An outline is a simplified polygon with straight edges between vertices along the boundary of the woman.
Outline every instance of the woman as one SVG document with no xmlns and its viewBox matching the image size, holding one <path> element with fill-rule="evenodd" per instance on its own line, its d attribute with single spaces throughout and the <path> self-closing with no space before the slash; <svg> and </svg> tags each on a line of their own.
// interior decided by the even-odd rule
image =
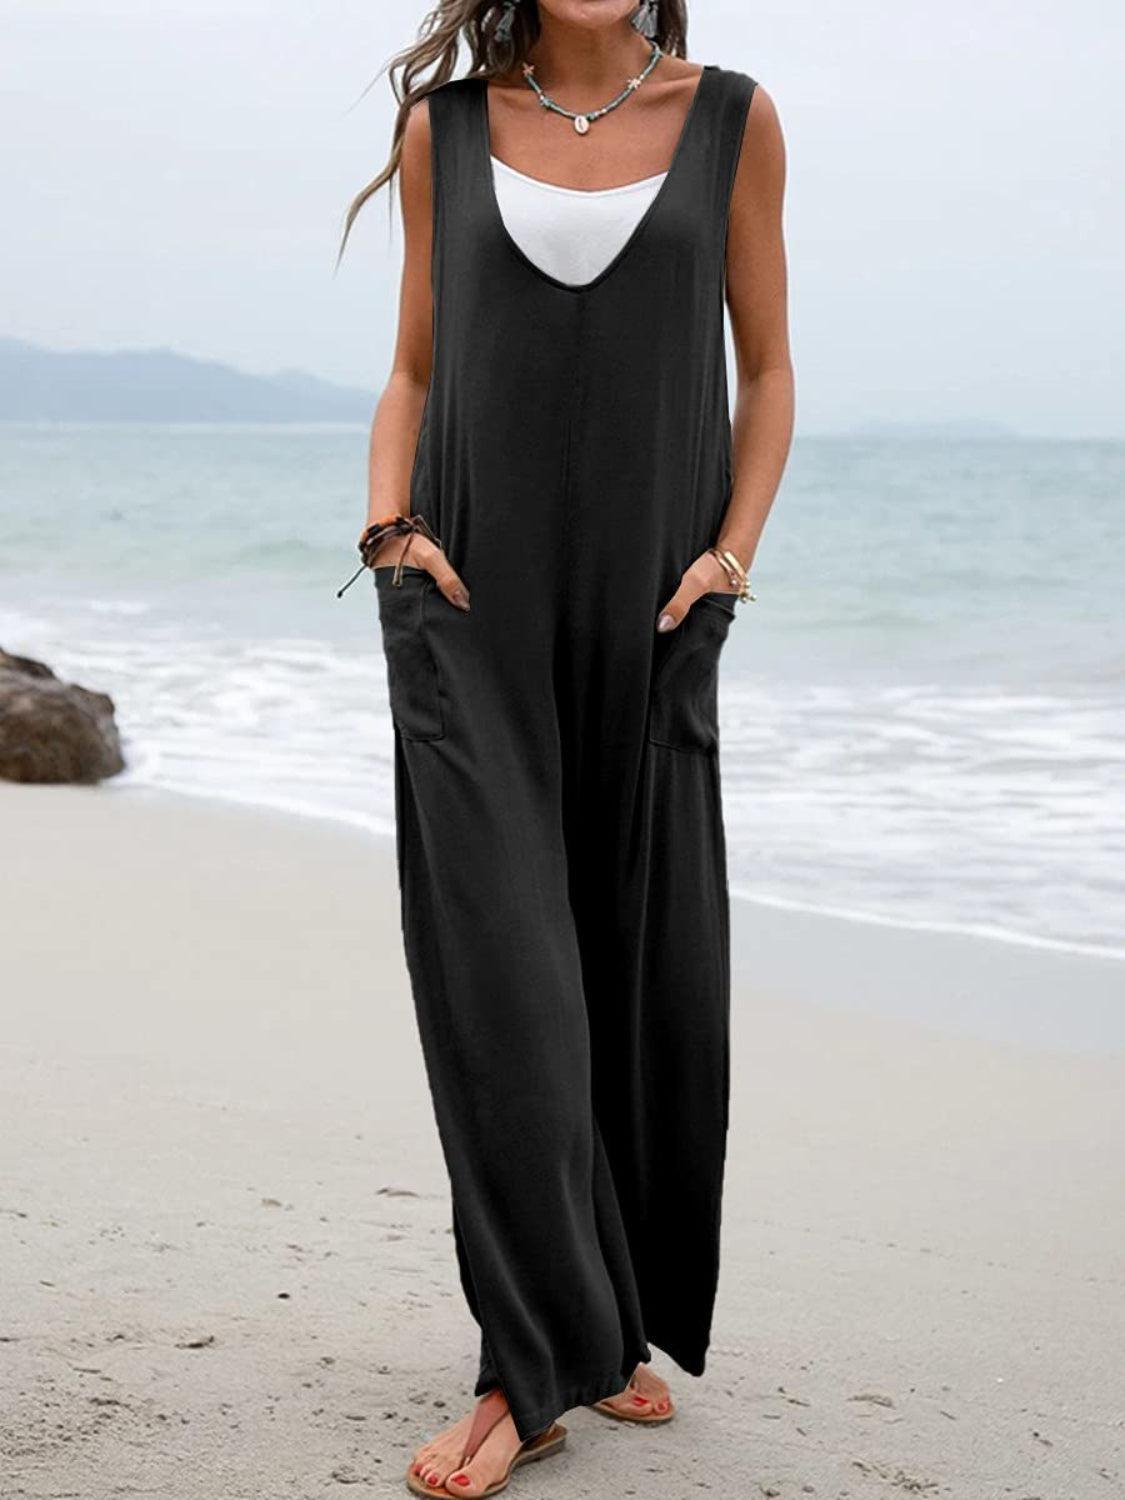
<svg viewBox="0 0 1125 1500">
<path fill-rule="evenodd" d="M 376 581 L 395 730 L 398 849 L 404 937 L 434 1108 L 451 1181 L 455 1241 L 463 1290 L 482 1332 L 476 1410 L 417 1450 L 406 1480 L 419 1494 L 476 1496 L 504 1489 L 513 1468 L 561 1447 L 560 1413 L 583 1403 L 617 1419 L 658 1424 L 674 1415 L 669 1389 L 647 1366 L 655 1343 L 689 1373 L 702 1374 L 714 1302 L 729 1086 L 727 893 L 717 758 L 717 660 L 786 459 L 793 420 L 781 223 L 784 146 L 771 100 L 744 73 L 686 62 L 684 0 L 442 0 L 397 64 L 402 101 L 390 164 L 351 208 L 400 171 L 406 250 L 395 366 L 372 425 L 369 522 L 359 548 Z M 724 355 L 724 295 L 735 342 L 739 386 L 731 431 Z M 452 80 L 459 40 L 470 50 L 471 76 Z"/>
</svg>

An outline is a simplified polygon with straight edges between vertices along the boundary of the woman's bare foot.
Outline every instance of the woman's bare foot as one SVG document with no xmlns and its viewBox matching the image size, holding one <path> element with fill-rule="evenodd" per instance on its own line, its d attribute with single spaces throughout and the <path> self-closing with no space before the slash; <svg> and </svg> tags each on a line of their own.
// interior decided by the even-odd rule
<svg viewBox="0 0 1125 1500">
<path fill-rule="evenodd" d="M 643 1419 L 647 1417 L 665 1417 L 673 1411 L 669 1387 L 647 1364 L 639 1364 L 624 1391 L 598 1404 L 604 1408 L 609 1408 L 620 1417 L 627 1420 Z"/>
<path fill-rule="evenodd" d="M 486 1436 L 473 1457 L 463 1467 L 461 1463 L 475 1414 L 471 1412 L 461 1420 L 432 1439 L 416 1451 L 409 1472 L 434 1489 L 446 1488 L 449 1494 L 470 1497 L 479 1496 L 492 1484 L 506 1475 L 521 1443 L 510 1415 L 505 1414 Z"/>
</svg>

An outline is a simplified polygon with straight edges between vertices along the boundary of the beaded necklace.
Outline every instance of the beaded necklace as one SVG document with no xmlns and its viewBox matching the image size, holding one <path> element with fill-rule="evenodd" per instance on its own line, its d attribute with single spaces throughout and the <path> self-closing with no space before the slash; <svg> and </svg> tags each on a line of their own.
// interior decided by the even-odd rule
<svg viewBox="0 0 1125 1500">
<path fill-rule="evenodd" d="M 534 65 L 525 62 L 522 72 L 527 82 L 536 93 L 542 106 L 571 120 L 578 135 L 586 135 L 592 123 L 617 109 L 641 87 L 665 53 L 654 41 L 649 58 L 639 74 L 628 80 L 623 90 L 607 104 L 591 111 L 578 112 L 567 109 L 556 102 L 545 92 L 534 75 Z"/>
</svg>

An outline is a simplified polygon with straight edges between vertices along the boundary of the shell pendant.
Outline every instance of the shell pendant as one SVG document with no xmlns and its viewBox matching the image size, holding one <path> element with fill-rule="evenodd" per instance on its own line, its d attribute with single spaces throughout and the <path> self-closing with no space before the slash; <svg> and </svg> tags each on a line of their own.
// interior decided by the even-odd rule
<svg viewBox="0 0 1125 1500">
<path fill-rule="evenodd" d="M 574 119 L 574 128 L 577 133 L 584 136 L 590 129 L 590 122 L 587 116 L 579 114 Z"/>
</svg>

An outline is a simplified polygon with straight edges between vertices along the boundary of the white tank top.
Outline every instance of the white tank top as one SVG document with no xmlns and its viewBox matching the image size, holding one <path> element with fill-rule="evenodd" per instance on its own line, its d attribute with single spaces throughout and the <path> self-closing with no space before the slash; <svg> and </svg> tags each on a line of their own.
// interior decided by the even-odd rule
<svg viewBox="0 0 1125 1500">
<path fill-rule="evenodd" d="M 525 255 L 545 273 L 567 284 L 580 285 L 597 277 L 622 249 L 657 194 L 667 174 L 663 173 L 618 187 L 601 190 L 572 189 L 524 175 L 492 155 L 493 183 L 505 228 Z"/>
</svg>

